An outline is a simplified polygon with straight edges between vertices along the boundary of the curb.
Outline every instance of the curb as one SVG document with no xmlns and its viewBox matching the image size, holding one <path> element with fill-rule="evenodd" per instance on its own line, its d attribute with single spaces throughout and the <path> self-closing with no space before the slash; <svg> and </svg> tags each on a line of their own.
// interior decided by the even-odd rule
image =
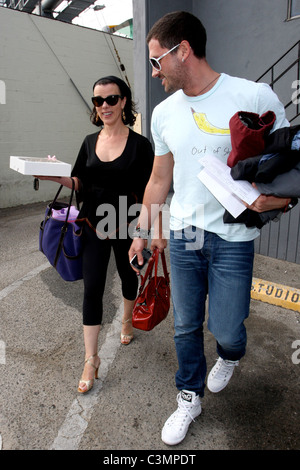
<svg viewBox="0 0 300 470">
<path fill-rule="evenodd" d="M 256 278 L 253 278 L 252 281 L 251 294 L 251 298 L 255 300 L 259 300 L 268 303 L 280 306 L 287 309 L 295 311 L 300 312 L 300 290 L 298 289 L 271 282 Z"/>
</svg>

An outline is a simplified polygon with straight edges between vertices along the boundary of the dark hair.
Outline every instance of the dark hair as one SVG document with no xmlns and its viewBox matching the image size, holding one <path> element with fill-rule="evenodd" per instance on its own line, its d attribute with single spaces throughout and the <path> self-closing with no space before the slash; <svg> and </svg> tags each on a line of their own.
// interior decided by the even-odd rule
<svg viewBox="0 0 300 470">
<path fill-rule="evenodd" d="M 196 57 L 203 58 L 206 56 L 206 45 L 207 37 L 205 28 L 199 19 L 190 13 L 183 11 L 175 11 L 167 14 L 157 21 L 150 30 L 147 36 L 147 44 L 152 39 L 157 39 L 162 47 L 170 49 L 180 43 L 184 40 L 188 41 Z"/>
<path fill-rule="evenodd" d="M 97 85 L 105 85 L 115 83 L 119 88 L 122 98 L 126 97 L 126 103 L 124 109 L 124 115 L 122 118 L 125 125 L 133 126 L 136 120 L 136 115 L 135 105 L 132 99 L 132 94 L 130 89 L 128 85 L 121 79 L 115 76 L 108 76 L 100 79 L 95 82 L 93 86 L 93 91 Z M 95 125 L 99 127 L 103 125 L 103 121 L 100 119 L 94 106 L 90 118 L 91 122 Z"/>
</svg>

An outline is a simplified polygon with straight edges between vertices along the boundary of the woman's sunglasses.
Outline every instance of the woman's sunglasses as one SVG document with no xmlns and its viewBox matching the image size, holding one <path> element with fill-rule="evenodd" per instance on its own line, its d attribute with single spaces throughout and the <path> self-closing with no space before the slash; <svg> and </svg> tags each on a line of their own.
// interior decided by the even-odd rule
<svg viewBox="0 0 300 470">
<path fill-rule="evenodd" d="M 103 98 L 100 96 L 93 96 L 91 99 L 95 107 L 101 107 L 105 101 L 109 106 L 115 106 L 118 102 L 119 98 L 122 99 L 123 99 L 123 97 L 119 95 L 110 95 L 105 98 Z"/>
</svg>

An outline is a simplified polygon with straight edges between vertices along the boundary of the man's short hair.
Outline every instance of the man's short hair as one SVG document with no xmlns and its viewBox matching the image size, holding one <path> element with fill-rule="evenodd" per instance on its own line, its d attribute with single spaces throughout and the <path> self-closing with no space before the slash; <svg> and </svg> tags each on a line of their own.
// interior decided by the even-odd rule
<svg viewBox="0 0 300 470">
<path fill-rule="evenodd" d="M 167 14 L 157 21 L 150 30 L 147 36 L 147 43 L 149 43 L 151 39 L 155 39 L 159 41 L 161 47 L 170 49 L 184 40 L 188 41 L 196 57 L 200 58 L 204 58 L 206 54 L 206 45 L 207 37 L 205 28 L 199 19 L 190 13 L 183 11 L 175 11 Z"/>
</svg>

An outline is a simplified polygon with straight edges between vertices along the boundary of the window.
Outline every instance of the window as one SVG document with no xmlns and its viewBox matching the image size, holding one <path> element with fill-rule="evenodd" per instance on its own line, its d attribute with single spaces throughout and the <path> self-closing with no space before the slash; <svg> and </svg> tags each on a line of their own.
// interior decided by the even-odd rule
<svg viewBox="0 0 300 470">
<path fill-rule="evenodd" d="M 300 18 L 300 0 L 288 0 L 288 5 L 287 20 L 288 20 L 296 18 Z"/>
</svg>

